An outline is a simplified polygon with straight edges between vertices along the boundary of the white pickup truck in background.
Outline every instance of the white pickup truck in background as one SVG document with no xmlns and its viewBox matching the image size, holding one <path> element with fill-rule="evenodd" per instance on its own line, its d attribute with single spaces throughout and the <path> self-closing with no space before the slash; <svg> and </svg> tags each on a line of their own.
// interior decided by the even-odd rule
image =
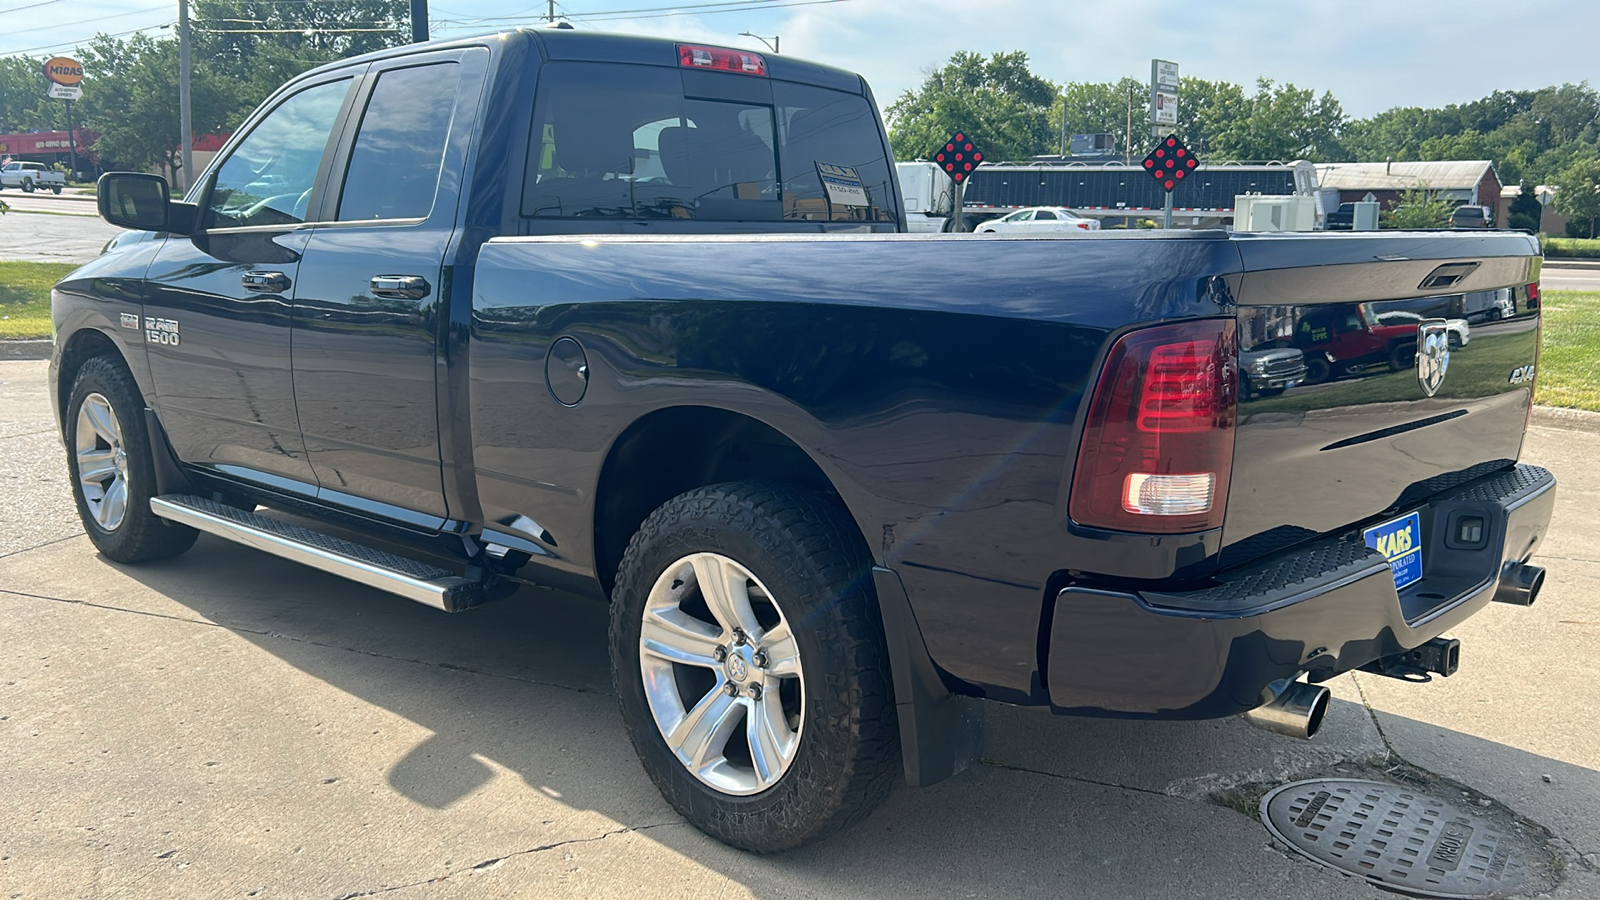
<svg viewBox="0 0 1600 900">
<path fill-rule="evenodd" d="M 19 188 L 25 192 L 30 193 L 40 189 L 48 189 L 59 195 L 65 187 L 65 175 L 37 162 L 12 161 L 0 168 L 0 188 Z"/>
</svg>

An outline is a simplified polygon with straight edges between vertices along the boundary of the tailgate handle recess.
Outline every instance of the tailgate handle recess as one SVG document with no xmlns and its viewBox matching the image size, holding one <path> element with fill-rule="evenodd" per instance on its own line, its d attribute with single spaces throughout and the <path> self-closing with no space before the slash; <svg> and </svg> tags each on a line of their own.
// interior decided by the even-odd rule
<svg viewBox="0 0 1600 900">
<path fill-rule="evenodd" d="M 1448 288 L 1458 283 L 1479 266 L 1479 261 L 1448 263 L 1440 266 L 1431 272 L 1419 285 L 1419 289 L 1427 289 Z"/>
</svg>

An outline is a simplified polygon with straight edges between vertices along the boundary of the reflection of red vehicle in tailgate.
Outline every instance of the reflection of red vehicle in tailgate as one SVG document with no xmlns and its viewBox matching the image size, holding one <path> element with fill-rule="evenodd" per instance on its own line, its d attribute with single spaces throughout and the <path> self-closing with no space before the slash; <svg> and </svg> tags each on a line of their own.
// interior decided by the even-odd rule
<svg viewBox="0 0 1600 900">
<path fill-rule="evenodd" d="M 1350 303 L 1318 308 L 1302 317 L 1295 330 L 1293 344 L 1305 353 L 1308 372 L 1306 383 L 1318 383 L 1375 363 L 1386 362 L 1392 370 L 1400 370 L 1412 364 L 1417 338 L 1417 321 L 1387 323 L 1372 316 L 1369 304 Z"/>
</svg>

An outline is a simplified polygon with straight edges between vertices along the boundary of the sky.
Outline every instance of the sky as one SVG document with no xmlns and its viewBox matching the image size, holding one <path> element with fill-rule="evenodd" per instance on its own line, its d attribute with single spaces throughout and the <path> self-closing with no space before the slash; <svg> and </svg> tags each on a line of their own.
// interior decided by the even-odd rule
<svg viewBox="0 0 1600 900">
<path fill-rule="evenodd" d="M 1177 61 L 1184 76 L 1252 85 L 1261 77 L 1334 94 L 1350 117 L 1366 117 L 1396 106 L 1438 106 L 1475 100 L 1497 89 L 1527 89 L 1592 79 L 1600 69 L 1600 2 L 1571 0 L 1345 0 L 1092 0 L 564 0 L 555 8 L 580 28 L 665 36 L 762 51 L 762 43 L 739 32 L 780 38 L 783 53 L 863 73 L 884 107 L 961 49 L 985 53 L 1025 50 L 1035 74 L 1055 82 L 1116 80 L 1126 74 L 1147 81 L 1151 57 Z M 117 33 L 176 21 L 176 0 L 164 4 L 141 0 L 0 0 L 0 55 L 65 53 L 97 32 Z M 429 0 L 433 37 L 458 37 L 543 21 L 548 0 Z"/>
</svg>

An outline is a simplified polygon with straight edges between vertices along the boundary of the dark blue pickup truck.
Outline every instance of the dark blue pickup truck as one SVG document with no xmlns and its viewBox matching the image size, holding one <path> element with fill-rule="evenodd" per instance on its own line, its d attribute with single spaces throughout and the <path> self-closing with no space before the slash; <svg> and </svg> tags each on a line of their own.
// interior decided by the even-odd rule
<svg viewBox="0 0 1600 900">
<path fill-rule="evenodd" d="M 963 769 L 981 750 L 983 698 L 1070 714 L 1161 719 L 1245 715 L 1264 728 L 1309 737 L 1328 703 L 1323 680 L 1359 668 L 1415 680 L 1455 670 L 1459 645 L 1440 636 L 1492 600 L 1532 603 L 1543 573 L 1528 563 L 1551 518 L 1553 478 L 1517 461 L 1529 415 L 1539 340 L 1538 246 L 1527 235 L 1495 232 L 1319 235 L 1109 231 L 1042 238 L 906 235 L 891 155 L 872 95 L 858 75 L 724 48 L 576 32 L 516 31 L 483 39 L 418 45 L 329 65 L 294 79 L 247 120 L 181 203 L 154 176 L 108 174 L 99 188 L 102 215 L 134 230 L 55 288 L 53 383 L 80 516 L 101 553 L 124 563 L 174 556 L 207 531 L 453 612 L 501 598 L 525 581 L 585 592 L 610 601 L 612 666 L 622 714 L 644 766 L 672 804 L 702 830 L 757 852 L 793 847 L 865 815 L 900 779 L 927 785 Z M 1304 357 L 1337 340 L 1341 322 L 1412 312 L 1416 331 L 1382 363 L 1306 385 Z M 1445 327 L 1471 292 L 1503 295 L 1503 317 L 1473 327 L 1471 346 L 1452 350 Z"/>
</svg>

